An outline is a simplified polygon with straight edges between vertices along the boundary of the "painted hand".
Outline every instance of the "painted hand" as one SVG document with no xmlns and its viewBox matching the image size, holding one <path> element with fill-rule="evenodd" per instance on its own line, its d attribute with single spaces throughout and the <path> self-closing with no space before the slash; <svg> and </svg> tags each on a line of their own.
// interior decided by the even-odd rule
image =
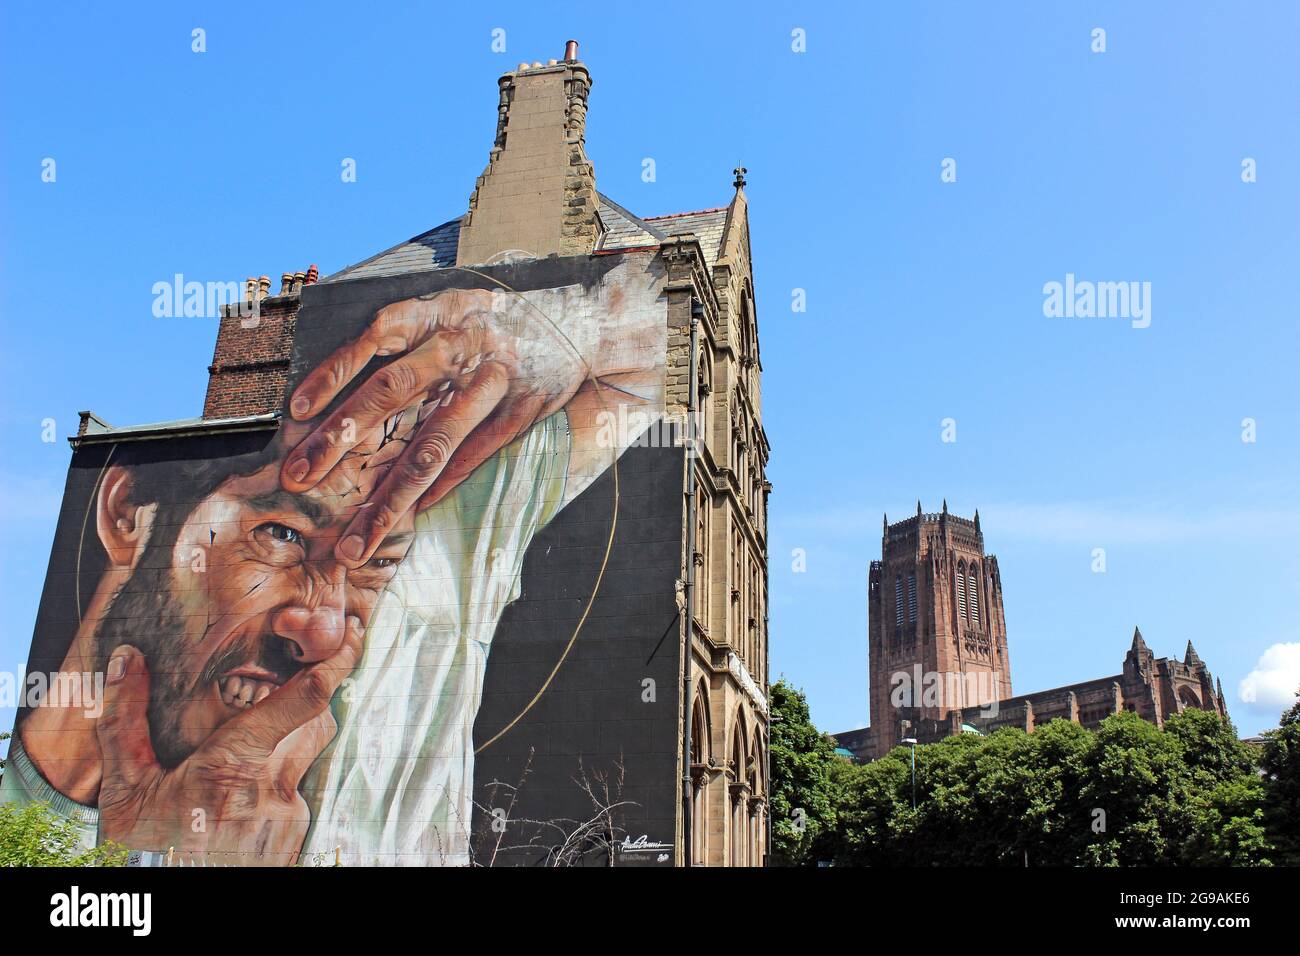
<svg viewBox="0 0 1300 956">
<path fill-rule="evenodd" d="M 418 422 L 400 454 L 340 538 L 335 554 L 352 568 L 365 562 L 399 519 L 412 509 L 421 510 L 441 499 L 486 460 L 536 422 L 563 407 L 587 377 L 586 366 L 547 320 L 519 297 L 482 290 L 449 290 L 430 296 L 399 301 L 380 309 L 363 335 L 341 347 L 305 377 L 292 396 L 289 414 L 299 422 L 317 416 L 377 356 L 398 356 L 367 379 L 286 456 L 280 482 L 289 492 L 300 493 L 314 487 L 365 438 L 411 407 L 419 406 Z"/>
<path fill-rule="evenodd" d="M 363 631 L 359 619 L 350 616 L 345 644 L 333 657 L 303 669 L 263 701 L 225 723 L 183 762 L 168 771 L 158 764 L 151 740 L 147 714 L 150 678 L 144 657 L 137 648 L 122 644 L 110 658 L 104 710 L 96 725 L 104 769 L 99 799 L 101 838 L 133 849 L 206 853 L 215 861 L 244 865 L 289 865 L 295 862 L 310 823 L 309 808 L 297 789 L 304 774 L 337 731 L 328 707 L 332 696 L 360 659 Z"/>
</svg>

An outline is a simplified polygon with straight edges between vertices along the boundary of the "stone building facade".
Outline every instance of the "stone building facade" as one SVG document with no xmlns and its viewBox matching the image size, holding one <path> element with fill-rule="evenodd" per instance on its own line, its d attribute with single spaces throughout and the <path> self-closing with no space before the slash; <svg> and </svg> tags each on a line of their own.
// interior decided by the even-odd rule
<svg viewBox="0 0 1300 956">
<path fill-rule="evenodd" d="M 220 324 L 202 420 L 192 427 L 218 429 L 274 415 L 283 405 L 299 297 L 303 286 L 352 278 L 503 262 L 514 258 L 593 257 L 637 250 L 657 250 L 667 274 L 668 351 L 667 419 L 694 423 L 682 498 L 683 549 L 677 630 L 683 664 L 679 733 L 681 806 L 677 829 L 677 858 L 689 865 L 763 865 L 768 850 L 768 794 L 767 469 L 769 447 L 762 424 L 759 349 L 744 169 L 735 169 L 734 190 L 726 206 L 640 218 L 596 190 L 595 171 L 584 150 L 591 75 L 573 47 L 563 60 L 521 65 L 498 80 L 497 129 L 487 167 L 475 182 L 467 213 L 328 277 L 319 278 L 316 269 L 284 274 L 277 294 L 266 276 L 248 279 L 245 310 L 228 309 Z M 82 429 L 100 427 L 92 416 Z"/>
<path fill-rule="evenodd" d="M 1037 726 L 1059 717 L 1093 729 L 1111 714 L 1129 710 L 1160 726 L 1166 717 L 1192 707 L 1228 716 L 1221 688 L 1189 642 L 1184 660 L 1154 657 L 1136 628 L 1120 674 L 1025 695 L 1013 695 L 1002 584 L 996 556 L 986 554 L 978 510 L 972 520 L 950 514 L 945 503 L 940 513 L 923 513 L 891 525 L 885 518 L 881 560 L 872 562 L 869 583 L 870 727 L 834 734 L 837 743 L 861 759 L 876 759 L 909 737 L 924 744 L 963 732 L 987 733 L 1010 725 L 1030 732 Z"/>
</svg>

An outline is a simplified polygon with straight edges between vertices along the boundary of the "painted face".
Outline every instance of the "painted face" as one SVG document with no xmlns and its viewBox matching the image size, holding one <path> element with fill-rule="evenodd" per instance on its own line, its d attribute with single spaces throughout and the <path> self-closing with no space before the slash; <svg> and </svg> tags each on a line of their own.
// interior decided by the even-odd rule
<svg viewBox="0 0 1300 956">
<path fill-rule="evenodd" d="M 392 426 L 368 446 L 343 460 L 318 486 L 303 494 L 291 494 L 280 488 L 280 461 L 274 461 L 253 474 L 229 478 L 193 509 L 177 532 L 169 567 L 137 570 L 114 602 L 102 633 L 106 652 L 124 641 L 140 648 L 149 664 L 151 680 L 149 718 L 155 752 L 165 767 L 181 762 L 224 722 L 258 704 L 305 666 L 328 659 L 342 648 L 349 616 L 366 625 L 382 591 L 393 577 L 413 538 L 413 515 L 404 515 L 367 564 L 350 569 L 335 558 L 334 545 L 403 446 Z M 282 444 L 292 449 L 297 436 L 288 433 L 301 426 L 286 424 Z"/>
</svg>

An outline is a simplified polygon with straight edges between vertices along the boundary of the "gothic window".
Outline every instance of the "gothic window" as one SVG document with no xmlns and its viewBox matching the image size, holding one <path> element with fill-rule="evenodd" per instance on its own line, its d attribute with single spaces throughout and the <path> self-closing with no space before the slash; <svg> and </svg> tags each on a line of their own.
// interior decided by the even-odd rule
<svg viewBox="0 0 1300 956">
<path fill-rule="evenodd" d="M 697 865 L 707 864 L 709 819 L 707 795 L 708 771 L 703 769 L 694 779 L 692 837 L 693 848 L 692 862 Z M 706 685 L 701 681 L 694 705 L 692 724 L 692 764 L 699 769 L 707 765 L 710 746 L 708 715 L 708 699 Z"/>
<path fill-rule="evenodd" d="M 915 572 L 910 572 L 908 578 L 908 619 L 909 623 L 915 623 L 916 619 L 916 607 L 917 603 L 916 588 L 916 579 Z"/>
<path fill-rule="evenodd" d="M 966 585 L 965 568 L 964 563 L 959 562 L 957 570 L 956 589 L 958 616 L 964 622 L 966 618 Z"/>
<path fill-rule="evenodd" d="M 976 566 L 972 564 L 967 581 L 968 597 L 968 604 L 971 623 L 978 628 L 980 622 L 980 616 L 978 592 L 978 575 Z"/>
<path fill-rule="evenodd" d="M 895 582 L 895 622 L 897 627 L 902 627 L 904 620 L 904 608 L 903 581 L 901 577 L 896 577 Z"/>
<path fill-rule="evenodd" d="M 708 625 L 710 604 L 710 595 L 709 591 L 710 575 L 707 556 L 710 552 L 709 541 L 709 516 L 710 502 L 707 492 L 701 489 L 697 492 L 697 527 L 695 549 L 700 558 L 695 570 L 696 591 L 695 616 L 707 630 Z"/>
<path fill-rule="evenodd" d="M 698 404 L 695 424 L 698 430 L 695 438 L 702 443 L 708 442 L 708 411 L 711 403 L 710 396 L 712 385 L 712 363 L 707 345 L 700 351 L 697 382 Z"/>
<path fill-rule="evenodd" d="M 743 632 L 741 626 L 741 593 L 743 588 L 742 567 L 743 545 L 741 534 L 738 528 L 733 531 L 733 555 L 731 608 L 732 629 L 731 640 L 732 646 L 738 650 L 742 650 Z"/>
</svg>

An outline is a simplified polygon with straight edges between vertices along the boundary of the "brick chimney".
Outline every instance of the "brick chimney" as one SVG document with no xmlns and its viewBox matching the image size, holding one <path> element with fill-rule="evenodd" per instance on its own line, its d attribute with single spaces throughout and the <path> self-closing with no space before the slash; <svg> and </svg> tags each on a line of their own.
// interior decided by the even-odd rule
<svg viewBox="0 0 1300 956">
<path fill-rule="evenodd" d="M 591 80 L 587 69 L 577 58 L 577 43 L 569 40 L 563 61 L 524 63 L 499 79 L 500 96 L 496 137 L 487 168 L 478 179 L 460 230 L 457 265 L 485 264 L 503 253 L 521 251 L 537 257 L 585 255 L 594 251 L 600 232 L 594 170 L 584 151 L 586 109 Z"/>
</svg>

